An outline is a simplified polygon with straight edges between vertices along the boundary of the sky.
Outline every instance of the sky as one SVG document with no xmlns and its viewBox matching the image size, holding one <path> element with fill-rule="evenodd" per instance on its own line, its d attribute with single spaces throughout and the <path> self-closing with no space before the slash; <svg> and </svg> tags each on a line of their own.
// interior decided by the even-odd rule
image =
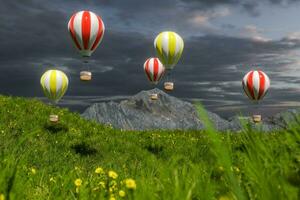
<svg viewBox="0 0 300 200">
<path fill-rule="evenodd" d="M 92 103 L 102 101 L 119 100 L 135 94 L 142 90 L 147 90 L 152 88 L 144 74 L 143 67 L 144 62 L 147 58 L 156 56 L 153 45 L 154 39 L 158 33 L 167 30 L 174 31 L 181 35 L 185 42 L 185 48 L 181 59 L 172 72 L 172 78 L 175 83 L 175 89 L 171 94 L 182 99 L 190 101 L 201 101 L 206 108 L 226 118 L 238 113 L 251 114 L 259 112 L 265 115 L 272 115 L 282 110 L 299 106 L 300 88 L 300 28 L 299 17 L 300 1 L 296 0 L 147 0 L 99 0 L 95 1 L 81 0 L 64 1 L 56 0 L 49 1 L 45 0 L 0 0 L 0 94 L 7 95 L 43 98 L 43 94 L 39 82 L 41 76 L 47 69 L 60 69 L 68 75 L 70 82 L 68 90 L 60 105 L 75 111 L 81 112 Z M 90 66 L 93 73 L 93 80 L 87 83 L 79 82 L 79 72 L 84 69 L 83 63 L 78 51 L 74 47 L 67 29 L 67 24 L 72 14 L 81 10 L 90 10 L 101 16 L 105 24 L 106 30 L 102 42 L 92 56 L 90 60 Z M 259 105 L 253 105 L 243 93 L 241 82 L 244 75 L 252 69 L 261 69 L 270 77 L 271 85 L 269 92 Z M 158 87 L 162 89 L 163 79 Z"/>
</svg>

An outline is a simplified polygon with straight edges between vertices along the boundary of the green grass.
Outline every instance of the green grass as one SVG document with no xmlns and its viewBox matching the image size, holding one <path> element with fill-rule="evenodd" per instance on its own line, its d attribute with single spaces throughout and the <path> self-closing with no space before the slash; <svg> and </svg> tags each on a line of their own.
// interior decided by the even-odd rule
<svg viewBox="0 0 300 200">
<path fill-rule="evenodd" d="M 285 199 L 300 199 L 300 125 L 293 125 L 289 130 L 273 133 L 264 133 L 256 132 L 246 129 L 241 133 L 217 133 L 207 119 L 207 131 L 149 131 L 140 132 L 115 130 L 109 126 L 102 125 L 82 119 L 79 114 L 70 112 L 66 109 L 61 109 L 47 106 L 38 100 L 0 96 L 0 200 L 11 199 L 110 199 L 113 195 L 115 199 L 136 199 L 140 200 L 155 199 L 195 200 L 200 199 L 206 200 L 215 199 L 260 199 L 264 200 Z M 56 125 L 48 124 L 48 115 L 56 112 L 60 117 L 60 123 Z M 137 186 L 135 190 L 126 188 L 125 179 L 130 178 L 135 180 Z M 115 180 L 107 176 L 109 169 L 117 172 L 118 176 Z M 200 106 L 198 106 L 200 117 L 206 119 L 206 114 Z M 103 174 L 95 174 L 96 167 L 101 167 L 105 170 Z M 77 187 L 74 183 L 77 178 L 82 180 L 81 186 Z M 122 198 L 118 194 L 121 189 L 127 194 Z M 99 182 L 104 182 L 105 189 Z"/>
</svg>

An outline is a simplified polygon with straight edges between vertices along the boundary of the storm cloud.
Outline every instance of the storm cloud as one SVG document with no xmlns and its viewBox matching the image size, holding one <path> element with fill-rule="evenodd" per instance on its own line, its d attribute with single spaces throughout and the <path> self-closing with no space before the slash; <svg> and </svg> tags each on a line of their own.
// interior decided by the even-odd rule
<svg viewBox="0 0 300 200">
<path fill-rule="evenodd" d="M 241 110 L 249 110 L 249 102 L 242 92 L 240 82 L 244 74 L 251 69 L 258 68 L 263 70 L 270 76 L 272 83 L 272 89 L 262 104 L 262 109 L 266 109 L 276 112 L 272 105 L 278 105 L 283 108 L 297 106 L 295 100 L 299 91 L 300 76 L 296 72 L 300 64 L 297 59 L 299 55 L 298 49 L 300 43 L 298 39 L 285 36 L 278 40 L 263 40 L 251 35 L 246 37 L 226 34 L 226 29 L 239 29 L 234 24 L 223 22 L 218 24 L 211 22 L 219 18 L 224 18 L 232 12 L 227 6 L 247 10 L 251 12 L 260 8 L 260 4 L 267 4 L 286 7 L 299 1 L 270 0 L 266 1 L 243 1 L 229 0 L 225 1 L 165 0 L 160 2 L 131 0 L 127 1 L 81 1 L 77 0 L 65 2 L 59 1 L 15 0 L 2 2 L 0 9 L 0 67 L 2 73 L 0 73 L 1 94 L 34 97 L 43 97 L 38 80 L 43 72 L 51 68 L 61 69 L 69 76 L 70 86 L 62 105 L 81 111 L 90 104 L 97 101 L 105 101 L 110 98 L 121 99 L 145 89 L 151 88 L 143 72 L 143 63 L 148 57 L 155 56 L 155 52 L 153 48 L 153 39 L 161 30 L 168 29 L 178 31 L 183 37 L 185 41 L 185 48 L 182 58 L 172 73 L 172 78 L 175 82 L 176 90 L 171 94 L 192 101 L 200 100 L 209 108 L 225 116 L 229 116 Z M 69 17 L 77 10 L 90 9 L 101 15 L 106 25 L 106 32 L 103 40 L 96 52 L 92 56 L 89 64 L 93 73 L 93 80 L 88 83 L 81 83 L 78 77 L 80 70 L 84 69 L 83 63 L 70 38 L 67 28 Z M 245 4 L 252 2 L 252 7 Z"/>
</svg>

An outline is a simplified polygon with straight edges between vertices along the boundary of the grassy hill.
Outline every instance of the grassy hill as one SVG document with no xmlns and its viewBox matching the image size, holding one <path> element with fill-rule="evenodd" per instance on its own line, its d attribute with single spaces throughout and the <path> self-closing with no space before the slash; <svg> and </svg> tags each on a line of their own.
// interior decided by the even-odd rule
<svg viewBox="0 0 300 200">
<path fill-rule="evenodd" d="M 70 112 L 66 109 L 61 109 L 48 106 L 37 100 L 12 97 L 0 96 L 0 200 L 7 199 L 139 199 L 194 199 L 218 199 L 222 200 L 233 199 L 300 199 L 300 125 L 293 125 L 288 131 L 268 134 L 250 131 L 246 128 L 242 133 L 218 133 L 207 123 L 208 130 L 204 132 L 198 131 L 151 131 L 137 132 L 116 130 L 109 126 L 102 125 L 82 119 L 79 114 Z M 51 112 L 59 114 L 61 122 L 57 125 L 48 124 L 48 117 Z M 204 114 L 199 107 L 200 116 Z"/>
</svg>

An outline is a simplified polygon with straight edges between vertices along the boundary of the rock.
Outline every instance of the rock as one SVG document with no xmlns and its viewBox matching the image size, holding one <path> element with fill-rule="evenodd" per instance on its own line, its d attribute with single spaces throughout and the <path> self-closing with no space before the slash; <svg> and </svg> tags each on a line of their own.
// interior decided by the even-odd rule
<svg viewBox="0 0 300 200">
<path fill-rule="evenodd" d="M 147 91 L 142 91 L 129 99 L 118 102 L 108 102 L 96 103 L 86 109 L 82 116 L 87 119 L 91 119 L 101 123 L 110 124 L 115 128 L 127 130 L 139 130 L 162 129 L 167 129 L 176 130 L 174 129 L 186 130 L 190 129 L 195 130 L 201 130 L 205 129 L 203 122 L 198 117 L 195 107 L 190 103 L 171 96 L 158 89 L 155 89 Z M 217 115 L 208 111 L 207 112 L 208 116 L 217 130 L 227 130 L 230 126 L 229 122 L 223 119 Z M 159 93 L 159 100 L 151 100 L 149 96 L 153 93 Z"/>
<path fill-rule="evenodd" d="M 268 119 L 266 119 L 259 123 L 254 123 L 251 117 L 237 116 L 235 116 L 229 120 L 229 129 L 235 132 L 238 132 L 244 129 L 244 128 L 249 129 L 251 129 L 257 131 L 269 132 L 272 131 L 278 130 L 281 128 L 274 124 Z"/>
<path fill-rule="evenodd" d="M 269 118 L 270 123 L 271 123 L 280 129 L 286 129 L 290 126 L 288 125 L 300 124 L 300 117 L 299 119 L 300 114 L 300 110 L 299 108 L 297 109 L 289 109 L 283 112 L 279 113 L 274 116 Z"/>
<path fill-rule="evenodd" d="M 190 103 L 171 96 L 158 89 L 155 89 L 147 91 L 142 91 L 128 99 L 117 102 L 112 101 L 108 102 L 96 103 L 86 109 L 82 116 L 87 119 L 95 120 L 100 123 L 110 124 L 115 128 L 127 130 L 142 130 L 165 129 L 169 129 L 174 130 L 178 129 L 183 130 L 201 130 L 205 129 L 203 120 L 199 119 L 197 112 L 194 106 Z M 207 111 L 207 114 L 216 129 L 222 131 L 230 130 L 235 132 L 239 132 L 245 127 L 258 131 L 270 132 L 271 131 L 276 131 L 288 128 L 288 124 L 300 124 L 298 117 L 300 114 L 300 109 L 289 109 L 289 110 L 276 114 L 275 116 L 264 119 L 261 123 L 254 123 L 250 117 L 235 116 L 227 121 L 218 116 L 217 114 Z M 159 93 L 159 100 L 151 100 L 149 96 L 153 93 Z"/>
</svg>

